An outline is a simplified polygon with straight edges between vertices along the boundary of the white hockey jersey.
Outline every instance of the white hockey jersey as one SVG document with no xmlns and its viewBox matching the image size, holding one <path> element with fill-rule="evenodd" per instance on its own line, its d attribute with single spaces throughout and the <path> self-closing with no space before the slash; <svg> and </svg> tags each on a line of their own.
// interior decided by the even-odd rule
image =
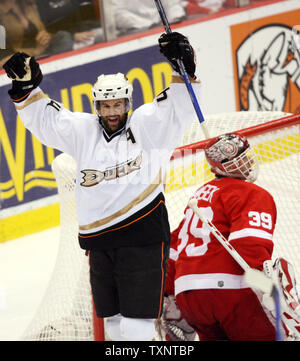
<svg viewBox="0 0 300 361">
<path fill-rule="evenodd" d="M 98 116 L 93 114 L 72 112 L 67 109 L 61 104 L 48 98 L 40 88 L 35 89 L 26 100 L 21 103 L 16 104 L 17 111 L 26 128 L 30 131 L 44 144 L 71 155 L 76 161 L 77 165 L 76 178 L 76 197 L 79 231 L 81 235 L 86 235 L 106 229 L 127 219 L 152 202 L 160 193 L 164 194 L 164 176 L 171 154 L 185 131 L 195 118 L 195 112 L 184 84 L 179 77 L 174 76 L 169 88 L 160 94 L 152 103 L 144 104 L 134 111 L 123 129 L 111 137 L 107 135 L 99 122 Z M 198 98 L 200 90 L 200 83 L 196 81 L 193 85 L 195 93 Z"/>
</svg>

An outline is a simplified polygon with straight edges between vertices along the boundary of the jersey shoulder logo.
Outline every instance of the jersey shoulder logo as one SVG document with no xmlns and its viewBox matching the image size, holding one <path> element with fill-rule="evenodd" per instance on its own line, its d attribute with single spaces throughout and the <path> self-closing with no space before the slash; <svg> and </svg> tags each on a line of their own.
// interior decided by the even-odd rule
<svg viewBox="0 0 300 361">
<path fill-rule="evenodd" d="M 53 100 L 49 100 L 51 101 L 48 103 L 47 102 L 47 106 L 51 106 L 58 111 L 61 109 L 61 105 L 57 102 Z"/>
<path fill-rule="evenodd" d="M 165 89 L 156 96 L 157 103 L 158 102 L 160 102 L 167 99 L 168 98 L 168 94 L 167 92 L 169 91 L 170 87 L 168 87 Z"/>
<path fill-rule="evenodd" d="M 220 189 L 214 185 L 206 184 L 196 191 L 195 196 L 195 198 L 199 200 L 203 200 L 211 203 L 212 199 L 213 196 L 216 191 Z"/>
</svg>

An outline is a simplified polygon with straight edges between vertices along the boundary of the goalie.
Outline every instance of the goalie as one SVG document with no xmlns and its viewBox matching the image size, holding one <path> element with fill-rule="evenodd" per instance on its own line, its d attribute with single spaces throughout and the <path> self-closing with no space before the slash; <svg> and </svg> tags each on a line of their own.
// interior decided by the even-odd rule
<svg viewBox="0 0 300 361">
<path fill-rule="evenodd" d="M 274 341 L 276 333 L 275 326 L 275 306 L 273 300 L 269 295 L 250 287 L 243 278 L 244 271 L 188 205 L 185 210 L 185 216 L 176 230 L 172 233 L 170 255 L 168 263 L 165 291 L 171 303 L 175 294 L 180 320 L 184 318 L 191 327 L 197 331 L 200 341 L 228 340 L 235 341 Z M 205 149 L 205 156 L 216 178 L 197 189 L 192 198 L 197 199 L 197 206 L 230 243 L 250 267 L 262 271 L 273 280 L 280 292 L 282 313 L 280 332 L 283 339 L 299 339 L 300 326 L 299 303 L 292 266 L 285 259 L 277 259 L 273 268 L 271 260 L 273 251 L 273 236 L 277 215 L 276 206 L 272 196 L 264 189 L 254 184 L 258 174 L 258 161 L 246 138 L 235 134 L 225 134 L 211 141 Z M 162 325 L 165 332 L 170 335 L 174 326 L 175 311 L 172 317 L 165 313 Z"/>
</svg>

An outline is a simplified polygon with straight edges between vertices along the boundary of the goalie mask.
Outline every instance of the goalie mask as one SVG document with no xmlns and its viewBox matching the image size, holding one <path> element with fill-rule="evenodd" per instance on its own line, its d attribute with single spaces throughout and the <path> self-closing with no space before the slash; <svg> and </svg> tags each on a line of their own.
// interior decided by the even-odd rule
<svg viewBox="0 0 300 361">
<path fill-rule="evenodd" d="M 122 99 L 123 97 L 125 100 L 125 114 L 132 108 L 132 94 L 133 88 L 125 76 L 121 73 L 116 73 L 118 74 L 100 75 L 97 80 L 92 89 L 92 94 L 94 106 L 94 110 L 99 117 L 101 117 L 100 105 L 101 101 L 110 100 Z"/>
<path fill-rule="evenodd" d="M 209 143 L 205 150 L 205 155 L 208 162 L 211 167 L 211 171 L 215 174 L 233 178 L 237 178 L 247 180 L 251 182 L 255 182 L 258 175 L 258 161 L 255 152 L 250 146 L 246 138 L 235 134 L 226 134 L 220 136 Z"/>
</svg>

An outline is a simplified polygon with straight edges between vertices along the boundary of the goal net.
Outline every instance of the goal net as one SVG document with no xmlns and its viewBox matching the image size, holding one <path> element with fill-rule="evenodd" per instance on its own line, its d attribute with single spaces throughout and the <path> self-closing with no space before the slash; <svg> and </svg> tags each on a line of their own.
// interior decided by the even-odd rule
<svg viewBox="0 0 300 361">
<path fill-rule="evenodd" d="M 300 154 L 300 115 L 292 115 L 280 112 L 239 112 L 211 115 L 206 117 L 206 126 L 211 137 L 234 131 L 247 136 L 257 155 L 260 165 L 260 172 L 256 183 L 269 191 L 273 196 L 277 205 L 278 215 L 274 238 L 274 259 L 279 256 L 284 257 L 292 263 L 295 269 L 296 278 L 300 283 L 300 244 L 299 240 L 300 226 Z M 61 235 L 57 259 L 52 278 L 37 313 L 21 339 L 27 340 L 104 340 L 103 321 L 95 318 L 89 280 L 89 271 L 88 258 L 79 246 L 75 201 L 75 161 L 66 154 L 60 154 L 54 161 L 52 167 L 57 183 L 60 202 Z M 171 230 L 175 229 L 183 217 L 183 213 L 188 199 L 197 188 L 214 177 L 205 159 L 203 149 L 207 141 L 198 122 L 196 120 L 185 134 L 179 146 L 173 154 L 166 176 L 166 202 L 169 214 Z"/>
</svg>

